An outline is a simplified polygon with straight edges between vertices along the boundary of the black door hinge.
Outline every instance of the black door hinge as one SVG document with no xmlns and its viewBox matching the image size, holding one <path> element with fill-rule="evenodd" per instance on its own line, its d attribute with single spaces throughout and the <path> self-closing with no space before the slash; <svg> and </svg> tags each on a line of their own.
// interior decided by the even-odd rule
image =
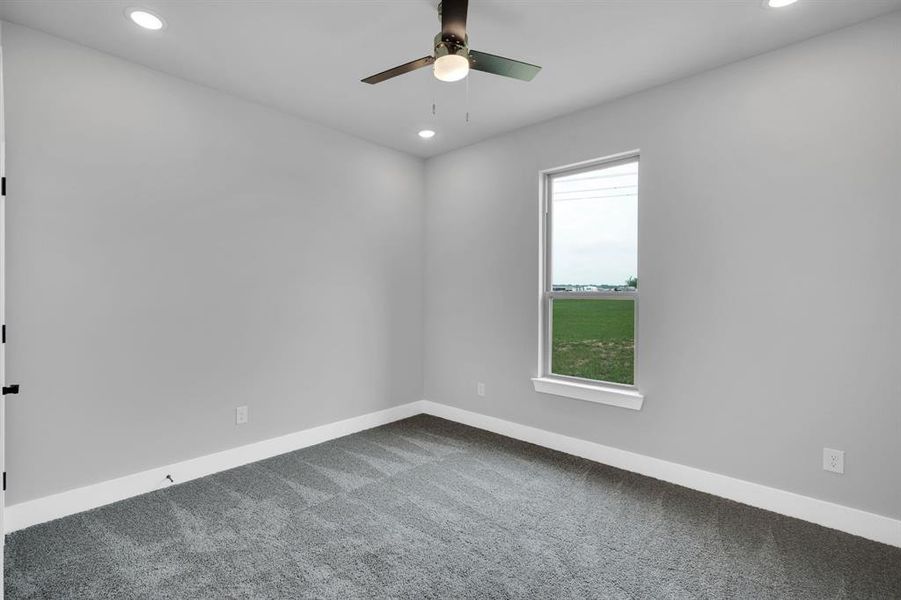
<svg viewBox="0 0 901 600">
<path fill-rule="evenodd" d="M 2 336 L 2 341 L 0 341 L 0 343 L 6 343 L 6 327 L 4 323 L 1 327 L 0 325 L 0 331 L 2 331 L 2 333 L 0 333 L 0 336 Z"/>
<path fill-rule="evenodd" d="M 7 475 L 5 471 L 2 474 L 2 490 L 6 492 L 7 486 Z"/>
<path fill-rule="evenodd" d="M 20 384 L 13 384 L 11 385 L 2 387 L 2 395 L 19 394 Z"/>
<path fill-rule="evenodd" d="M 6 196 L 6 178 L 4 175 L 0 180 L 0 195 L 5 196 Z"/>
</svg>

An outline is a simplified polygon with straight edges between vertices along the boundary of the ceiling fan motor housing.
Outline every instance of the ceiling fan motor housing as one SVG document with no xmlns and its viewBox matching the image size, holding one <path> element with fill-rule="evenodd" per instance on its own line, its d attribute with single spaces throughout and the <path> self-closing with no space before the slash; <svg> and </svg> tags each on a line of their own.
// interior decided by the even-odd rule
<svg viewBox="0 0 901 600">
<path fill-rule="evenodd" d="M 469 58 L 468 39 L 468 34 L 462 43 L 454 36 L 446 36 L 441 32 L 434 37 L 434 55 L 435 59 L 439 58 L 446 55 L 452 55 L 457 54 Z"/>
</svg>

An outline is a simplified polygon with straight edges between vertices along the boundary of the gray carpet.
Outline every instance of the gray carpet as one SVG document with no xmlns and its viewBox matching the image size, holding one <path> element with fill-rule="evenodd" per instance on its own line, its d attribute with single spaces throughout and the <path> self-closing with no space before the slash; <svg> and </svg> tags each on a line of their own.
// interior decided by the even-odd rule
<svg viewBox="0 0 901 600">
<path fill-rule="evenodd" d="M 684 598 L 901 599 L 901 550 L 432 417 L 420 416 L 14 533 L 6 538 L 6 599 L 203 599 L 528 598 L 679 599 Z"/>
</svg>

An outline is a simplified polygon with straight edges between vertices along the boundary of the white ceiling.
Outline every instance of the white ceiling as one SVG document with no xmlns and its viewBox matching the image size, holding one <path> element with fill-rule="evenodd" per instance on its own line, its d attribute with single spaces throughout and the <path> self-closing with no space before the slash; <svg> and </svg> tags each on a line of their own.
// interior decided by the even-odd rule
<svg viewBox="0 0 901 600">
<path fill-rule="evenodd" d="M 63 37 L 159 70 L 283 110 L 415 155 L 431 156 L 507 131 L 795 42 L 901 8 L 901 0 L 802 0 L 786 9 L 765 9 L 761 0 L 509 0 L 503 1 L 471 0 L 468 31 L 472 48 L 542 65 L 543 70 L 530 84 L 475 72 L 462 83 L 440 83 L 425 69 L 373 86 L 360 83 L 361 78 L 430 53 L 433 36 L 439 31 L 435 0 L 297 0 L 293 1 L 157 0 L 0 0 L 0 18 Z M 126 7 L 149 8 L 169 23 L 161 34 L 140 30 L 124 18 Z M 416 131 L 427 126 L 439 133 L 427 142 L 417 137 Z M 433 98 L 438 104 L 438 116 L 431 115 Z M 465 122 L 468 86 L 470 122 Z"/>
</svg>

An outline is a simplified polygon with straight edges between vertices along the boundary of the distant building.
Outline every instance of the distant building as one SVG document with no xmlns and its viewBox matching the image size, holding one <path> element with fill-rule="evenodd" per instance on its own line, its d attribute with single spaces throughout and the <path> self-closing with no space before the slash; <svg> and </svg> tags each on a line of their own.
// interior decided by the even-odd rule
<svg viewBox="0 0 901 600">
<path fill-rule="evenodd" d="M 599 285 L 554 284 L 551 291 L 558 292 L 595 292 L 599 291 L 606 292 L 634 292 L 637 288 L 632 286 L 620 285 L 599 284 Z"/>
</svg>

